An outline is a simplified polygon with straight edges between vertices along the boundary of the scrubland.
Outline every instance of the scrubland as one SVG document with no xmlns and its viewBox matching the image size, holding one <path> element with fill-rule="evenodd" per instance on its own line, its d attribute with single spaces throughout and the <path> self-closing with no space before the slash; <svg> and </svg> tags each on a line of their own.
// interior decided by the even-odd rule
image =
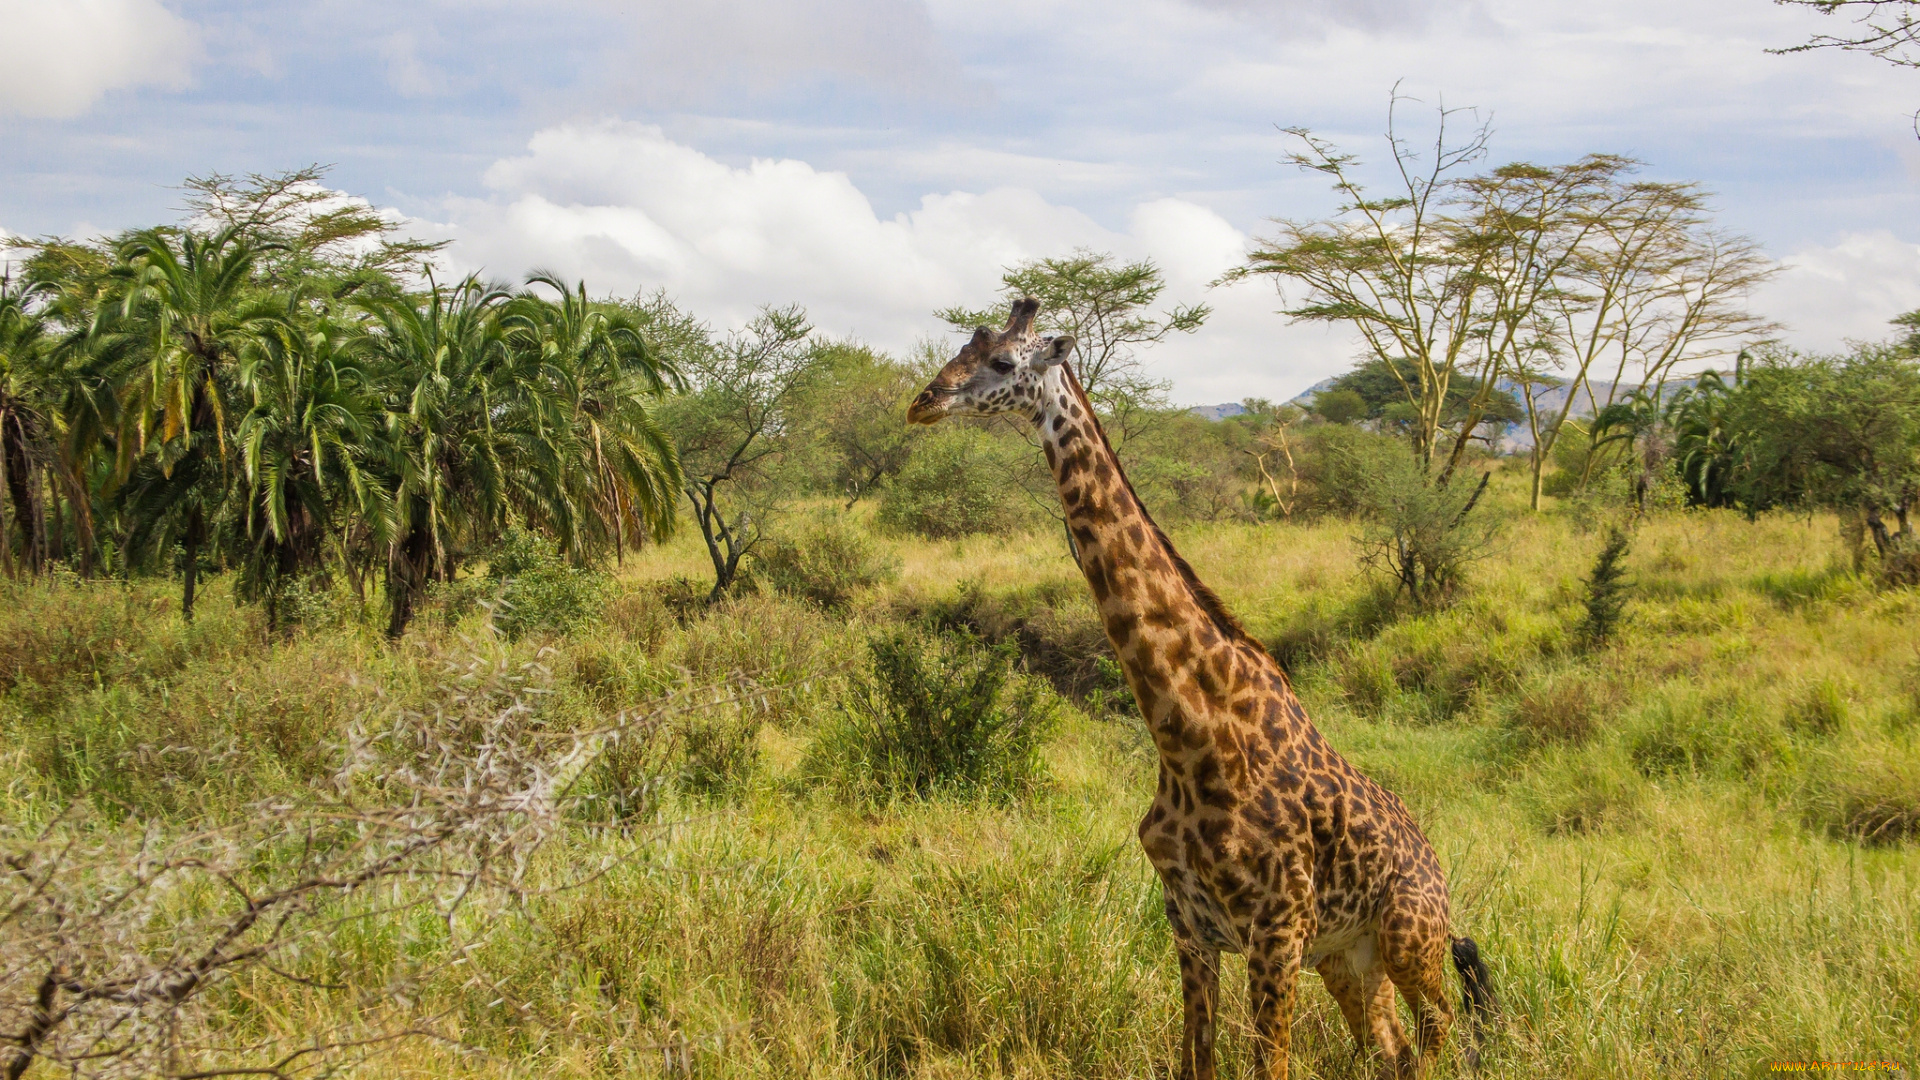
<svg viewBox="0 0 1920 1080">
<path fill-rule="evenodd" d="M 492 912 L 463 964 L 436 970 L 409 1000 L 376 1001 L 340 988 L 370 986 L 433 936 L 362 919 L 286 961 L 303 982 L 255 967 L 210 992 L 220 1024 L 293 1042 L 348 1020 L 416 1022 L 426 1031 L 350 1066 L 366 1076 L 1139 1077 L 1162 1075 L 1177 1039 L 1179 990 L 1157 885 L 1133 834 L 1154 784 L 1154 751 L 1111 669 L 1082 584 L 1055 529 L 939 542 L 872 534 L 894 574 L 827 607 L 765 587 L 707 607 L 693 600 L 706 555 L 692 534 L 627 558 L 584 622 L 505 646 L 552 672 L 538 706 L 548 726 L 590 728 L 677 687 L 748 671 L 766 695 L 719 718 L 688 717 L 654 768 L 659 796 L 618 826 L 583 820 L 540 850 L 532 881 L 604 864 L 605 872 Z M 1505 1010 L 1481 1073 L 1489 1077 L 1752 1076 L 1778 1061 L 1920 1059 L 1920 591 L 1879 589 L 1848 564 L 1832 517 L 1672 511 L 1641 523 L 1628 562 L 1634 596 L 1618 638 L 1594 648 L 1577 641 L 1585 576 L 1602 539 L 1566 509 L 1524 513 L 1515 482 L 1496 488 L 1502 539 L 1456 604 L 1430 615 L 1397 610 L 1357 568 L 1349 523 L 1214 525 L 1172 529 L 1180 551 L 1290 670 L 1314 720 L 1341 751 L 1408 801 L 1449 871 L 1457 930 L 1479 939 Z M 27 831 L 77 802 L 112 822 L 186 831 L 324 778 L 348 723 L 431 700 L 442 661 L 484 638 L 484 607 L 444 597 L 396 648 L 341 589 L 312 605 L 290 639 L 269 640 L 255 610 L 227 603 L 221 576 L 185 625 L 169 583 L 46 580 L 0 585 L 0 815 Z M 831 749 L 876 640 L 907 625 L 969 632 L 1017 651 L 1020 685 L 1049 685 L 1038 768 L 1014 786 L 893 798 L 848 785 Z M 1295 1076 L 1366 1076 L 1332 1002 L 1308 973 L 1295 1023 Z M 1245 1075 L 1244 994 L 1228 962 L 1223 1074 Z M 1450 1052 L 1440 1075 L 1466 1074 Z"/>
</svg>

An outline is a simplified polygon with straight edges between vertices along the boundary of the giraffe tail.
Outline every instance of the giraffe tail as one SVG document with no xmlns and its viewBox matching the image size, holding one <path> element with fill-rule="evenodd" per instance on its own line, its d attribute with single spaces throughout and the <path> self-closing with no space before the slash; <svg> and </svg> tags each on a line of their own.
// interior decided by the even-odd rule
<svg viewBox="0 0 1920 1080">
<path fill-rule="evenodd" d="M 1478 1069 L 1481 1050 L 1487 1039 L 1490 1027 L 1499 1014 L 1499 1003 L 1493 991 L 1490 971 L 1481 957 L 1477 944 L 1469 936 L 1452 936 L 1451 941 L 1452 961 L 1462 983 L 1462 1003 L 1467 1021 L 1466 1037 L 1463 1041 L 1463 1051 L 1469 1068 Z"/>
</svg>

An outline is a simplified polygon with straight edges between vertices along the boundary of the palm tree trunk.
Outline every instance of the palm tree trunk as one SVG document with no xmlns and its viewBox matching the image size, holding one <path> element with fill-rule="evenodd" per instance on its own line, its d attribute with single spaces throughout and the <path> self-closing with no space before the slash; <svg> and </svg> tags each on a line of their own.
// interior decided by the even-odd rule
<svg viewBox="0 0 1920 1080">
<path fill-rule="evenodd" d="M 184 557 L 182 607 L 183 620 L 190 624 L 193 620 L 193 609 L 197 585 L 199 556 L 205 532 L 204 519 L 201 508 L 196 504 L 190 511 L 187 525 L 183 538 L 183 551 Z"/>
<path fill-rule="evenodd" d="M 414 614 L 418 600 L 423 596 L 433 555 L 432 539 L 424 525 L 411 527 L 389 560 L 387 586 L 390 614 L 387 637 L 396 642 L 402 637 Z"/>
</svg>

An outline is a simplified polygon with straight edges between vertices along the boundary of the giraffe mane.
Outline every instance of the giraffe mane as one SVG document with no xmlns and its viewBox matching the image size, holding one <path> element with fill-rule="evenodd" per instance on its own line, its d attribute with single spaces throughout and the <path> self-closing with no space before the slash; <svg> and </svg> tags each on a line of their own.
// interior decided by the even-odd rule
<svg viewBox="0 0 1920 1080">
<path fill-rule="evenodd" d="M 1155 537 L 1163 547 L 1192 597 L 1207 614 L 1218 630 L 1230 641 L 1239 641 L 1266 655 L 1265 646 L 1249 634 L 1214 591 L 1201 579 L 1175 547 L 1136 492 L 1108 438 L 1070 362 L 1062 362 L 1062 367 L 1069 387 L 1085 409 L 1102 446 L 1113 463 L 1122 485 L 1133 500 Z"/>
</svg>

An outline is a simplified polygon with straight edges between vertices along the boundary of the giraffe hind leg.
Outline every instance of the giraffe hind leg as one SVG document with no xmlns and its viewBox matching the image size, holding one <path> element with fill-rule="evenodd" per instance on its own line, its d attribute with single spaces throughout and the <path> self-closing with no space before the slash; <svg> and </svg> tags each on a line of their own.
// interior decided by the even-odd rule
<svg viewBox="0 0 1920 1080">
<path fill-rule="evenodd" d="M 1355 1040 L 1357 1057 L 1375 1057 L 1378 1075 L 1383 1078 L 1396 1077 L 1407 1044 L 1394 1001 L 1394 988 L 1382 965 L 1369 952 L 1363 955 L 1336 954 L 1325 959 L 1315 968 L 1329 992 L 1334 998 Z M 1355 971 L 1354 958 L 1369 964 L 1365 971 Z"/>
<path fill-rule="evenodd" d="M 1388 977 L 1384 965 L 1376 961 L 1362 976 L 1367 1006 L 1367 1015 L 1374 1041 L 1382 1048 L 1383 1059 L 1380 1075 L 1384 1078 L 1398 1076 L 1410 1067 L 1414 1058 L 1399 1017 L 1394 996 L 1395 987 Z"/>
<path fill-rule="evenodd" d="M 1415 947 L 1395 950 L 1400 954 L 1388 963 L 1387 973 L 1413 1013 L 1416 1023 L 1415 1046 L 1406 1048 L 1400 1056 L 1399 1075 L 1417 1080 L 1428 1075 L 1440 1053 L 1453 1020 L 1453 1010 L 1447 998 L 1441 957 L 1446 943 L 1442 937 Z"/>
</svg>

